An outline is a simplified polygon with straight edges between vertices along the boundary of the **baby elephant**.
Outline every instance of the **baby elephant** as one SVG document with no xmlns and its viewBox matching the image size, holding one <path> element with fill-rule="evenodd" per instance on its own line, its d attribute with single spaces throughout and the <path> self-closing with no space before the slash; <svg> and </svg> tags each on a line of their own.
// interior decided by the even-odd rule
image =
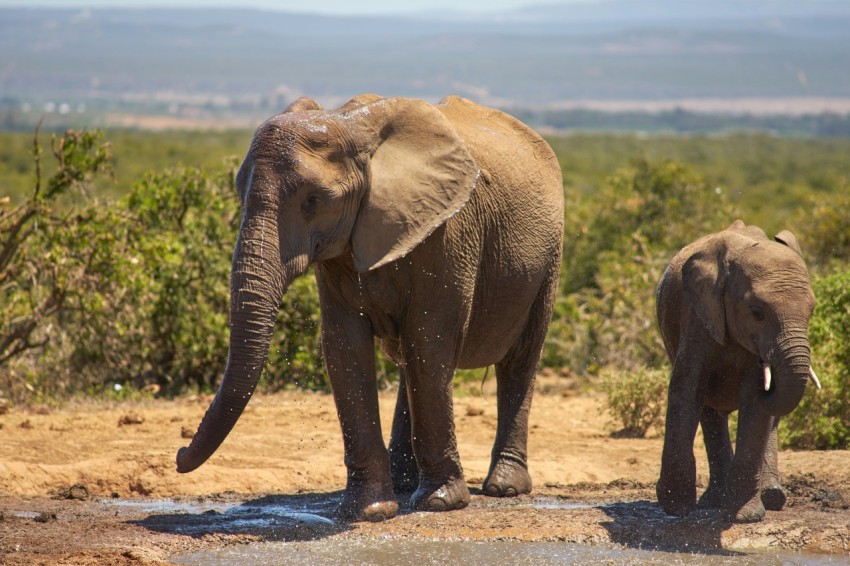
<svg viewBox="0 0 850 566">
<path fill-rule="evenodd" d="M 670 262 L 657 288 L 657 314 L 666 351 L 672 365 L 660 478 L 656 486 L 659 503 L 668 514 L 684 516 L 696 506 L 722 509 L 726 520 L 738 522 L 761 521 L 766 509 L 781 510 L 786 497 L 779 483 L 777 463 L 777 424 L 780 417 L 792 411 L 801 401 L 809 377 L 820 387 L 810 365 L 808 326 L 815 302 L 798 242 L 790 231 L 782 231 L 771 241 L 759 227 L 749 226 L 738 220 L 725 230 L 702 238 L 682 249 Z M 709 487 L 697 502 L 693 444 L 698 423 L 702 427 L 710 471 Z M 728 429 L 728 413 L 739 409 L 738 433 L 734 455 Z"/>
</svg>

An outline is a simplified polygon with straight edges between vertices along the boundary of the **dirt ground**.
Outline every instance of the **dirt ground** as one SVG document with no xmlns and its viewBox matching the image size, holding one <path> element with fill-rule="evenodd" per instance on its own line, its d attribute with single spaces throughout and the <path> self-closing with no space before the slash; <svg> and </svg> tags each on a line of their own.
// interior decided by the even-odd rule
<svg viewBox="0 0 850 566">
<path fill-rule="evenodd" d="M 254 541 L 299 541 L 330 537 L 557 541 L 710 553 L 770 549 L 826 553 L 850 560 L 850 451 L 782 452 L 779 459 L 789 499 L 783 512 L 768 512 L 764 522 L 748 525 L 726 525 L 716 512 L 696 512 L 684 520 L 668 517 L 655 504 L 654 485 L 660 466 L 661 438 L 629 439 L 612 438 L 613 422 L 601 412 L 603 398 L 592 394 L 578 395 L 558 378 L 540 379 L 531 415 L 529 454 L 535 493 L 520 498 L 495 500 L 480 495 L 496 425 L 494 383 L 455 396 L 455 412 L 460 454 L 473 497 L 469 508 L 448 513 L 412 513 L 403 505 L 399 517 L 376 524 L 305 520 L 298 515 L 273 517 L 269 522 L 245 521 L 246 514 L 262 518 L 275 506 L 304 509 L 331 519 L 345 482 L 341 437 L 331 395 L 296 392 L 256 396 L 225 443 L 207 463 L 191 474 L 177 475 L 173 456 L 194 431 L 211 399 L 202 397 L 114 404 L 77 404 L 60 409 L 11 409 L 0 416 L 0 564 L 159 564 L 178 554 Z M 388 390 L 381 397 L 382 422 L 388 435 L 395 394 Z M 699 485 L 707 481 L 705 457 L 698 439 L 697 454 Z M 238 520 L 214 508 L 243 505 L 244 512 Z"/>
</svg>

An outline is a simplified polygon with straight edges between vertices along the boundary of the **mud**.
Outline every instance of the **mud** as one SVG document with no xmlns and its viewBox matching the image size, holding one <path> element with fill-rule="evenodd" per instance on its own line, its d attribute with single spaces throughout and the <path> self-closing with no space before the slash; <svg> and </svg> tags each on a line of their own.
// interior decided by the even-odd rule
<svg viewBox="0 0 850 566">
<path fill-rule="evenodd" d="M 498 552 L 501 557 L 565 553 L 562 561 L 526 563 L 579 563 L 588 544 L 601 560 L 622 562 L 620 551 L 695 553 L 704 557 L 753 557 L 795 564 L 781 556 L 816 557 L 823 563 L 850 563 L 850 452 L 781 452 L 780 461 L 789 498 L 785 511 L 769 513 L 761 524 L 727 525 L 716 512 L 697 512 L 682 520 L 666 516 L 655 503 L 654 486 L 660 460 L 661 438 L 633 439 L 613 438 L 614 425 L 601 412 L 601 397 L 579 394 L 542 378 L 531 417 L 530 469 L 535 485 L 534 494 L 512 499 L 492 499 L 480 494 L 495 430 L 495 398 L 491 391 L 459 391 L 455 404 L 459 448 L 473 499 L 468 509 L 442 514 L 410 512 L 403 497 L 401 515 L 382 524 L 338 522 L 333 514 L 345 483 L 341 439 L 331 396 L 294 392 L 256 397 L 230 437 L 209 462 L 190 475 L 174 473 L 174 452 L 185 443 L 182 430 L 195 427 L 210 399 L 205 398 L 94 405 L 89 403 L 57 409 L 12 410 L 0 417 L 0 564 L 114 564 L 205 563 L 212 555 L 197 552 L 237 553 L 274 544 L 283 546 L 286 556 L 317 552 L 310 541 L 322 541 L 322 548 L 384 548 L 390 557 L 407 548 L 424 556 L 456 551 L 458 542 L 478 543 L 482 552 Z M 383 429 L 388 430 L 394 397 L 391 391 L 381 395 Z M 707 479 L 706 465 L 697 443 L 699 483 Z"/>
</svg>

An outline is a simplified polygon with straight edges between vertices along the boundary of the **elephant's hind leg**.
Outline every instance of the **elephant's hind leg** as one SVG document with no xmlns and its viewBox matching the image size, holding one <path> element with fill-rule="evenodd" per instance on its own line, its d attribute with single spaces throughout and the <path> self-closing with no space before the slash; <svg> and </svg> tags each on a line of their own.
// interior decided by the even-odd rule
<svg viewBox="0 0 850 566">
<path fill-rule="evenodd" d="M 411 440 L 411 421 L 407 395 L 407 384 L 403 369 L 401 369 L 397 401 L 394 414 L 389 448 L 390 458 L 390 465 L 393 487 L 397 493 L 411 493 L 416 490 L 419 482 L 419 475 Z"/>
<path fill-rule="evenodd" d="M 469 504 L 470 496 L 464 477 L 457 448 L 453 415 L 452 392 L 453 362 L 456 358 L 454 350 L 444 347 L 434 347 L 439 341 L 428 337 L 438 336 L 439 332 L 426 327 L 428 323 L 422 323 L 423 332 L 405 346 L 405 367 L 404 372 L 411 427 L 410 436 L 418 474 L 418 486 L 410 498 L 410 506 L 414 509 L 424 511 L 445 511 L 463 508 Z"/>
<path fill-rule="evenodd" d="M 532 483 L 527 464 L 528 419 L 532 400 L 535 376 L 552 311 L 558 276 L 557 272 L 548 276 L 532 306 L 527 323 L 517 342 L 509 351 L 505 358 L 496 365 L 498 422 L 496 438 L 492 452 L 490 469 L 483 485 L 485 495 L 499 497 L 511 497 L 531 492 Z"/>
</svg>

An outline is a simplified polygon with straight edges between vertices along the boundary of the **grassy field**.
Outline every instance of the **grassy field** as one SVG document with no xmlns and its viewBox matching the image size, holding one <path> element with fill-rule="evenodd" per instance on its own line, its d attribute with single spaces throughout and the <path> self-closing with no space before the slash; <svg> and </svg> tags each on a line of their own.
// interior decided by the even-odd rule
<svg viewBox="0 0 850 566">
<path fill-rule="evenodd" d="M 786 138 L 754 133 L 738 133 L 719 136 L 650 136 L 602 134 L 577 134 L 548 138 L 562 163 L 566 188 L 583 195 L 592 195 L 617 169 L 639 160 L 654 162 L 670 160 L 688 165 L 727 195 L 730 201 L 749 222 L 761 225 L 768 231 L 782 229 L 800 210 L 810 206 L 811 197 L 832 193 L 841 194 L 847 192 L 850 178 L 850 138 Z M 229 158 L 241 159 L 248 147 L 252 133 L 245 130 L 217 132 L 147 132 L 117 130 L 106 132 L 105 138 L 112 146 L 115 180 L 101 179 L 96 185 L 97 191 L 105 196 L 118 196 L 127 193 L 144 173 L 181 165 L 216 168 Z M 32 133 L 0 133 L 0 197 L 8 196 L 17 203 L 32 186 Z M 40 136 L 48 152 L 50 134 L 44 133 Z"/>
<path fill-rule="evenodd" d="M 246 130 L 207 132 L 186 131 L 150 132 L 127 130 L 112 130 L 105 132 L 105 139 L 111 145 L 115 180 L 99 179 L 95 185 L 99 194 L 114 197 L 128 193 L 133 184 L 145 173 L 181 165 L 205 168 L 219 168 L 228 157 L 243 156 L 246 152 L 253 133 Z M 1 132 L 0 137 L 0 197 L 9 196 L 15 202 L 19 202 L 32 187 L 33 179 L 32 155 L 33 133 Z M 45 153 L 50 151 L 51 133 L 41 133 L 40 137 Z M 45 159 L 45 174 L 49 175 L 54 164 L 52 159 Z"/>
</svg>

